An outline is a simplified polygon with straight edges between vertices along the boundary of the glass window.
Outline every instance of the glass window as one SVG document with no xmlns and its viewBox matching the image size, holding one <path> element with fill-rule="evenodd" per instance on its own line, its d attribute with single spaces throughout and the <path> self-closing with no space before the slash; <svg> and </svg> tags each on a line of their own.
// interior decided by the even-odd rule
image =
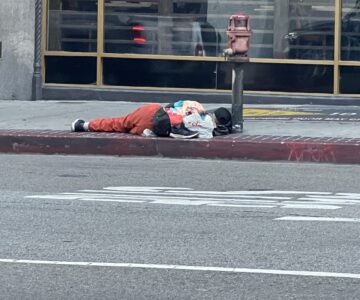
<svg viewBox="0 0 360 300">
<path fill-rule="evenodd" d="M 334 42 L 335 4 L 335 0 L 287 0 L 289 1 L 276 0 L 274 16 L 274 58 L 306 59 L 319 60 L 332 60 L 334 57 Z"/>
<path fill-rule="evenodd" d="M 360 94 L 359 78 L 360 74 L 360 67 L 348 67 L 342 66 L 344 67 L 340 67 L 340 92 L 346 94 Z"/>
<path fill-rule="evenodd" d="M 209 62 L 166 60 L 105 58 L 103 62 L 104 70 L 104 84 L 108 85 L 131 86 L 169 87 L 174 88 L 197 88 L 212 89 L 231 90 L 232 76 L 232 64 L 224 62 Z M 272 64 L 257 63 L 245 64 L 245 71 L 244 84 L 245 90 L 262 91 L 296 92 L 329 93 L 333 93 L 333 66 L 323 65 Z"/>
<path fill-rule="evenodd" d="M 127 1 L 114 0 L 105 2 L 105 52 L 124 53 L 156 54 L 167 55 L 179 55 L 192 56 L 201 55 L 218 56 L 217 48 L 219 43 L 218 39 L 218 35 L 214 27 L 206 21 L 206 15 L 207 0 L 202 0 L 183 2 L 170 0 L 154 1 Z"/>
<path fill-rule="evenodd" d="M 90 52 L 97 52 L 97 0 L 49 0 L 48 31 L 47 50 L 54 51 Z"/>
<path fill-rule="evenodd" d="M 215 88 L 216 76 L 215 72 L 216 66 L 216 62 L 204 62 L 192 61 L 170 60 L 130 59 L 122 59 L 106 58 L 103 60 L 104 78 L 104 84 L 109 85 L 132 86 L 164 87 L 181 88 L 200 88 L 211 89 Z"/>
<path fill-rule="evenodd" d="M 227 39 L 226 32 L 229 17 L 241 11 L 249 15 L 253 34 L 251 39 L 249 56 L 259 58 L 333 59 L 334 47 L 334 0 L 324 0 L 320 2 L 315 0 L 263 0 L 245 1 L 223 0 L 182 0 L 138 1 L 105 0 L 105 51 L 117 53 L 131 53 L 203 56 L 221 56 L 223 51 L 227 46 Z"/>
<path fill-rule="evenodd" d="M 96 73 L 97 59 L 94 57 L 61 57 L 49 56 L 45 58 L 46 73 L 45 76 L 45 82 L 48 83 L 71 84 L 96 84 Z"/>
<path fill-rule="evenodd" d="M 261 91 L 292 92 L 317 93 L 333 93 L 333 66 L 323 65 L 277 64 L 252 63 L 245 65 L 244 74 L 244 90 Z M 231 82 L 232 75 L 231 64 L 225 63 L 218 63 L 217 88 L 220 89 L 231 89 Z"/>
<path fill-rule="evenodd" d="M 341 60 L 360 60 L 360 0 L 343 0 L 342 15 L 342 27 L 341 50 Z"/>
</svg>

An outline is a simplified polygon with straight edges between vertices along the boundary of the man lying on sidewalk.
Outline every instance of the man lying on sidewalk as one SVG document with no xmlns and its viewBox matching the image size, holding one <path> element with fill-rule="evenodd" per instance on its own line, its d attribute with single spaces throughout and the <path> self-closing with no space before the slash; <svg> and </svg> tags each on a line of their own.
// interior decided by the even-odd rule
<svg viewBox="0 0 360 300">
<path fill-rule="evenodd" d="M 169 117 L 162 106 L 158 104 L 149 104 L 140 107 L 134 111 L 124 116 L 113 118 L 102 118 L 91 120 L 88 122 L 83 121 L 85 120 L 78 119 L 73 122 L 71 127 L 71 131 L 79 132 L 83 131 L 102 132 L 113 132 L 128 133 L 136 135 L 143 135 L 145 130 L 151 130 L 155 135 L 164 137 L 169 136 L 171 130 L 171 126 Z"/>
<path fill-rule="evenodd" d="M 190 138 L 197 137 L 201 131 L 201 119 L 204 117 L 199 117 L 199 112 L 210 119 L 211 125 L 206 128 L 210 133 L 212 138 L 212 133 L 219 123 L 221 127 L 224 123 L 231 124 L 231 115 L 226 109 L 220 108 L 209 114 L 205 114 L 205 112 L 202 108 L 201 104 L 195 101 L 178 101 L 175 111 L 169 104 L 165 110 L 160 104 L 150 104 L 144 105 L 132 112 L 124 116 L 113 118 L 103 118 L 91 120 L 88 122 L 78 119 L 73 122 L 71 127 L 71 131 L 79 132 L 83 131 L 102 132 L 113 132 L 128 133 L 136 135 L 150 136 L 153 135 L 164 137 L 170 136 L 176 138 Z M 198 117 L 198 119 L 190 120 L 185 124 L 190 124 L 191 126 L 186 127 L 182 121 L 186 117 Z M 180 104 L 187 108 L 179 111 Z M 209 134 L 200 136 L 210 138 Z M 195 109 L 190 108 L 195 105 Z M 202 111 L 196 111 L 200 109 Z M 192 127 L 192 129 L 187 128 Z M 200 131 L 195 131 L 197 129 Z"/>
<path fill-rule="evenodd" d="M 230 112 L 226 108 L 222 107 L 212 110 L 205 111 L 205 108 L 198 101 L 185 100 L 181 100 L 167 105 L 165 109 L 169 116 L 172 127 L 172 131 L 176 131 L 184 127 L 189 130 L 196 131 L 199 133 L 198 137 L 203 138 L 211 138 L 214 136 L 228 134 L 232 132 L 232 117 Z"/>
</svg>

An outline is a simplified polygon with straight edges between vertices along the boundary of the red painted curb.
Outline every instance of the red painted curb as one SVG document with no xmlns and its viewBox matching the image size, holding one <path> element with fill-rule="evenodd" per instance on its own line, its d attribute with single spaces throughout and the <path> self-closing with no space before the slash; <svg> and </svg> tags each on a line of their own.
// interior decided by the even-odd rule
<svg viewBox="0 0 360 300">
<path fill-rule="evenodd" d="M 140 137 L 127 134 L 111 133 L 75 133 L 64 131 L 11 130 L 0 130 L 0 152 L 9 153 L 71 154 L 113 155 L 124 156 L 157 156 L 177 158 L 193 158 L 255 160 L 271 161 L 276 160 L 356 164 L 360 164 L 360 139 L 318 138 L 270 136 L 254 136 L 235 134 L 209 139 L 201 139 L 183 140 L 167 138 L 147 137 Z"/>
</svg>

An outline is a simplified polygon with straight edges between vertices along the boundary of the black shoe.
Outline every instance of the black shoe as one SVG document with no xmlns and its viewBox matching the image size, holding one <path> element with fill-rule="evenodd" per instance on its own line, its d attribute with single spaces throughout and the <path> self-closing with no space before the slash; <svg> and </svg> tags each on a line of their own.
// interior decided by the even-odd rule
<svg viewBox="0 0 360 300">
<path fill-rule="evenodd" d="M 170 137 L 177 138 L 188 139 L 196 137 L 199 135 L 199 132 L 190 130 L 185 127 L 183 123 L 179 126 L 181 127 L 173 127 L 171 128 Z"/>
<path fill-rule="evenodd" d="M 71 131 L 74 132 L 84 132 L 85 130 L 84 125 L 85 121 L 80 119 L 78 119 L 74 121 L 71 126 Z"/>
<path fill-rule="evenodd" d="M 192 132 L 190 133 L 185 134 L 187 135 L 182 134 L 178 134 L 170 132 L 170 135 L 169 136 L 176 139 L 187 139 L 196 138 L 199 134 L 199 132 L 190 131 Z"/>
</svg>

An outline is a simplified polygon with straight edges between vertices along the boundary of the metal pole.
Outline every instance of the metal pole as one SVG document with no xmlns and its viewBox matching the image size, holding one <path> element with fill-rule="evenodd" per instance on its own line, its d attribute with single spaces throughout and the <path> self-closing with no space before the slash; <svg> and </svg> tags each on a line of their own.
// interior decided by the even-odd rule
<svg viewBox="0 0 360 300">
<path fill-rule="evenodd" d="M 35 0 L 35 39 L 34 62 L 34 69 L 32 85 L 32 100 L 42 100 L 42 86 L 41 63 L 41 40 L 42 18 L 42 0 Z"/>
<path fill-rule="evenodd" d="M 232 79 L 232 112 L 233 132 L 243 132 L 243 106 L 244 100 L 243 102 L 244 76 L 244 69 L 242 63 L 233 62 Z"/>
</svg>

